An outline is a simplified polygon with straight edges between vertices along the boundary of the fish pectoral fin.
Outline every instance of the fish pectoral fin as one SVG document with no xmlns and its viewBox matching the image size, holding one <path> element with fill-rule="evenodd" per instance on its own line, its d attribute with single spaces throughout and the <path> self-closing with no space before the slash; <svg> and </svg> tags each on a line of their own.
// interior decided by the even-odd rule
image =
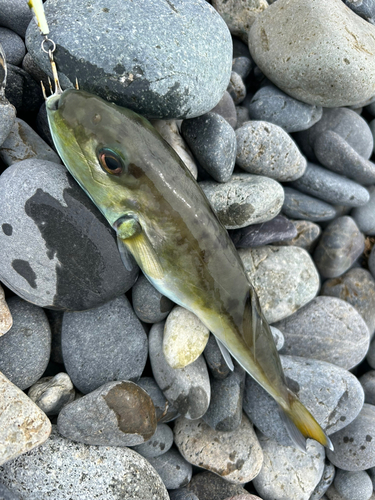
<svg viewBox="0 0 375 500">
<path fill-rule="evenodd" d="M 147 236 L 144 232 L 126 240 L 126 244 L 135 258 L 144 273 L 153 279 L 162 279 L 164 275 L 163 269 L 158 256 Z"/>
<path fill-rule="evenodd" d="M 125 267 L 128 271 L 132 271 L 133 270 L 135 266 L 135 262 L 133 257 L 121 238 L 117 235 L 117 244 L 121 259 Z"/>
</svg>

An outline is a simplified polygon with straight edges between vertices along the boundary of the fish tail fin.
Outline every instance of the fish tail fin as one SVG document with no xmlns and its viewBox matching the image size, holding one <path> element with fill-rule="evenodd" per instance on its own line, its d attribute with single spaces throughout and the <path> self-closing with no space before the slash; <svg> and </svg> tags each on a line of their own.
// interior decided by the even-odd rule
<svg viewBox="0 0 375 500">
<path fill-rule="evenodd" d="M 289 405 L 284 405 L 280 408 L 281 417 L 292 440 L 295 446 L 305 452 L 306 450 L 306 438 L 311 438 L 333 451 L 333 445 L 329 438 L 315 419 L 307 409 L 292 392 L 288 388 L 288 401 Z"/>
</svg>

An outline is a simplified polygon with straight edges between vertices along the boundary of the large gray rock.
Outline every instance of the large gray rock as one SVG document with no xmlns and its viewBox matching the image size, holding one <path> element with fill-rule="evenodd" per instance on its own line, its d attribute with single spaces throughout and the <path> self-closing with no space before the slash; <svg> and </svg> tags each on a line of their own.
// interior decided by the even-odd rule
<svg viewBox="0 0 375 500">
<path fill-rule="evenodd" d="M 32 18 L 32 13 L 27 4 L 28 3 L 21 0 L 0 0 L 0 25 L 8 28 L 14 31 L 21 36 L 25 37 L 26 30 Z"/>
<path fill-rule="evenodd" d="M 62 83 L 66 85 L 72 84 L 78 75 L 81 88 L 152 118 L 178 118 L 199 116 L 212 109 L 220 100 L 228 84 L 231 71 L 232 43 L 229 31 L 223 20 L 209 4 L 203 0 L 165 2 L 160 0 L 151 0 L 147 2 L 124 2 L 120 0 L 112 1 L 108 7 L 98 0 L 91 3 L 89 8 L 84 3 L 73 0 L 53 0 L 46 3 L 45 10 L 51 31 L 49 36 L 57 44 L 56 59 Z M 32 22 L 27 30 L 26 43 L 30 54 L 46 72 L 50 72 L 49 57 L 40 50 L 40 31 Z"/>
</svg>

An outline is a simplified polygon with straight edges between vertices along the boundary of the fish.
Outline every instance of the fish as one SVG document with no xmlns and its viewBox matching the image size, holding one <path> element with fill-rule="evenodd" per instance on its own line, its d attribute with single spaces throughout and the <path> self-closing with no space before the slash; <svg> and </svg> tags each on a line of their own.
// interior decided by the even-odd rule
<svg viewBox="0 0 375 500">
<path fill-rule="evenodd" d="M 239 255 L 226 230 L 217 217 L 201 188 L 177 154 L 160 135 L 147 119 L 129 109 L 118 106 L 83 90 L 69 89 L 60 94 L 54 94 L 47 99 L 46 106 L 49 125 L 55 146 L 66 167 L 116 232 L 121 257 L 128 270 L 132 265 L 131 255 L 153 286 L 177 304 L 193 312 L 238 362 L 278 403 L 287 429 L 296 447 L 306 451 L 306 439 L 311 438 L 333 450 L 331 441 L 311 414 L 288 387 L 271 331 L 262 313 L 256 292 L 249 280 Z"/>
</svg>

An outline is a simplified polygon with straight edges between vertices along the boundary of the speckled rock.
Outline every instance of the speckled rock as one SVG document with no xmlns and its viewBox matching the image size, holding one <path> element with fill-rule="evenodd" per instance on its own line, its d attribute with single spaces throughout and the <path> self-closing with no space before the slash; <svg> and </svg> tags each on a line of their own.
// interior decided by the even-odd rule
<svg viewBox="0 0 375 500">
<path fill-rule="evenodd" d="M 264 121 L 251 121 L 244 124 L 236 130 L 237 146 L 237 151 L 236 164 L 245 170 L 253 174 L 264 175 L 282 182 L 292 181 L 302 176 L 306 168 L 306 161 L 289 135 L 280 126 Z"/>
<path fill-rule="evenodd" d="M 44 101 L 44 99 L 41 88 L 40 83 L 35 82 L 33 78 L 25 71 L 17 66 L 8 63 L 7 67 L 8 71 L 7 80 L 7 84 L 5 88 L 5 95 L 11 104 L 16 108 L 18 113 L 36 113 Z"/>
<path fill-rule="evenodd" d="M 114 232 L 99 211 L 67 172 L 64 166 L 42 160 L 32 159 L 16 163 L 7 169 L 0 177 L 0 190 L 2 202 L 0 208 L 0 219 L 2 223 L 0 234 L 0 243 L 2 250 L 2 258 L 0 264 L 0 280 L 22 298 L 41 306 L 67 310 L 80 310 L 95 307 L 127 291 L 135 282 L 138 267 L 134 264 L 134 268 L 131 272 L 127 271 L 120 258 Z"/>
<path fill-rule="evenodd" d="M 15 32 L 20 36 L 25 37 L 26 30 L 32 18 L 32 13 L 27 4 L 21 0 L 1 0 L 0 5 L 0 25 L 8 28 Z"/>
<path fill-rule="evenodd" d="M 89 9 L 79 2 L 55 0 L 44 7 L 51 31 L 49 35 L 59 47 L 59 73 L 63 84 L 73 84 L 78 73 L 81 88 L 152 118 L 178 118 L 199 116 L 213 108 L 220 99 L 226 88 L 230 77 L 232 53 L 232 44 L 229 31 L 223 20 L 211 6 L 203 0 L 189 2 L 174 0 L 173 4 L 156 1 L 125 4 L 121 1 L 112 2 L 109 8 L 103 9 L 102 4 L 93 3 Z M 26 37 L 26 43 L 29 51 L 45 72 L 49 73 L 48 55 L 40 51 L 40 32 L 36 25 L 30 24 Z M 126 40 L 127 51 L 123 49 Z M 97 51 L 98 46 L 102 47 L 102 51 Z"/>
<path fill-rule="evenodd" d="M 248 493 L 246 494 L 242 494 L 234 496 L 229 497 L 224 500 L 263 500 L 259 497 Z"/>
<path fill-rule="evenodd" d="M 279 246 L 268 246 L 252 249 L 240 249 L 239 254 L 243 262 L 250 281 L 253 285 L 258 295 L 263 313 L 269 323 L 273 323 L 290 315 L 315 297 L 319 288 L 319 277 L 311 258 L 305 250 L 297 247 Z"/>
<path fill-rule="evenodd" d="M 241 424 L 235 431 L 227 432 L 215 431 L 201 420 L 192 421 L 180 416 L 176 421 L 174 429 L 174 439 L 179 450 L 186 460 L 193 464 L 216 473 L 230 482 L 239 484 L 251 481 L 259 472 L 262 466 L 262 452 L 257 438 L 250 422 L 244 414 Z"/>
<path fill-rule="evenodd" d="M 75 391 L 72 383 L 69 377 L 66 373 L 62 372 L 53 377 L 51 376 L 42 378 L 32 386 L 30 388 L 28 392 L 28 396 L 42 411 L 48 415 L 58 415 L 62 408 L 73 401 L 75 397 Z"/>
<path fill-rule="evenodd" d="M 190 492 L 185 488 L 178 488 L 180 489 L 171 490 L 168 492 L 170 497 L 170 500 L 199 500 L 197 496 L 194 493 Z"/>
<path fill-rule="evenodd" d="M 347 302 L 335 297 L 320 296 L 315 298 L 292 315 L 274 325 L 284 333 L 285 342 L 281 353 L 290 355 L 306 357 L 329 362 L 348 370 L 352 369 L 364 359 L 369 347 L 370 336 L 368 328 L 364 320 L 357 310 Z"/>
<path fill-rule="evenodd" d="M 352 210 L 351 215 L 354 220 L 361 231 L 367 235 L 375 235 L 375 186 L 369 186 L 368 189 L 370 196 L 368 203 L 360 207 L 357 207 Z"/>
<path fill-rule="evenodd" d="M 186 461 L 176 449 L 173 448 L 162 455 L 148 459 L 148 460 L 158 473 L 167 489 L 176 489 L 187 485 L 191 479 L 192 475 L 192 465 Z"/>
<path fill-rule="evenodd" d="M 331 205 L 314 197 L 310 196 L 290 187 L 285 186 L 284 191 L 285 197 L 282 212 L 288 217 L 296 219 L 305 219 L 314 222 L 321 222 L 331 220 L 335 218 L 337 214 L 335 208 Z"/>
<path fill-rule="evenodd" d="M 163 352 L 166 360 L 172 368 L 183 368 L 196 360 L 202 353 L 208 341 L 210 333 L 208 329 L 199 319 L 195 314 L 180 306 L 176 306 L 169 315 L 165 323 L 163 341 Z"/>
<path fill-rule="evenodd" d="M 292 221 L 297 231 L 297 236 L 291 240 L 284 241 L 279 245 L 287 245 L 296 246 L 304 249 L 310 253 L 315 247 L 320 237 L 322 231 L 319 225 L 307 220 L 296 220 Z"/>
<path fill-rule="evenodd" d="M 242 56 L 234 57 L 232 61 L 232 71 L 233 71 L 240 75 L 243 80 L 245 80 L 249 75 L 252 69 L 254 69 L 255 65 L 249 54 L 248 56 Z"/>
<path fill-rule="evenodd" d="M 248 492 L 241 486 L 231 483 L 214 473 L 210 472 L 201 472 L 194 475 L 186 489 L 196 494 L 200 500 L 222 500 L 228 496 L 233 496 L 239 494 L 244 494 Z"/>
<path fill-rule="evenodd" d="M 373 492 L 373 487 L 372 482 L 368 474 L 364 471 L 351 472 L 338 469 L 334 481 L 334 487 L 337 493 L 345 499 L 369 500 Z"/>
<path fill-rule="evenodd" d="M 359 376 L 359 381 L 361 384 L 363 388 L 365 396 L 365 403 L 372 404 L 370 405 L 375 405 L 375 370 L 370 370 L 360 377 Z"/>
<path fill-rule="evenodd" d="M 241 76 L 232 70 L 229 84 L 227 88 L 228 92 L 231 96 L 235 105 L 242 103 L 246 97 L 246 87 Z"/>
<path fill-rule="evenodd" d="M 25 45 L 22 39 L 18 34 L 13 31 L 3 27 L 0 27 L 0 43 L 5 53 L 7 63 L 17 66 L 21 64 L 22 60 L 25 55 L 26 50 Z"/>
<path fill-rule="evenodd" d="M 75 443 L 59 435 L 54 425 L 54 428 L 50 438 L 43 445 L 7 464 L 0 468 L 0 481 L 14 491 L 31 500 L 39 500 L 47 497 L 51 500 L 71 500 L 73 492 L 76 498 L 88 499 L 115 500 L 122 496 L 134 500 L 170 500 L 167 491 L 159 476 L 145 459 L 129 448 L 104 447 L 91 446 L 80 443 Z"/>
<path fill-rule="evenodd" d="M 225 91 L 221 99 L 217 105 L 210 111 L 217 114 L 225 118 L 227 122 L 231 125 L 234 130 L 237 124 L 237 118 L 236 107 L 231 96 L 228 91 Z"/>
<path fill-rule="evenodd" d="M 43 443 L 49 437 L 51 430 L 51 425 L 49 420 L 43 412 L 17 387 L 13 384 L 0 372 L 0 409 L 2 424 L 0 427 L 0 464 L 7 462 Z"/>
<path fill-rule="evenodd" d="M 1 484 L 0 485 L 0 498 L 2 498 L 2 500 L 21 500 L 20 496 L 19 496 L 8 489 L 5 485 Z"/>
<path fill-rule="evenodd" d="M 12 128 L 16 118 L 16 109 L 5 97 L 0 95 L 0 147 L 7 137 Z"/>
<path fill-rule="evenodd" d="M 164 326 L 164 322 L 154 324 L 149 333 L 149 354 L 154 378 L 166 397 L 173 405 L 180 414 L 191 419 L 197 419 L 202 417 L 207 410 L 210 402 L 211 392 L 208 371 L 203 356 L 201 356 L 194 362 L 182 369 L 174 369 L 169 366 L 164 356 L 162 347 Z"/>
<path fill-rule="evenodd" d="M 325 455 L 323 446 L 312 440 L 307 441 L 307 449 L 306 454 L 290 446 L 283 446 L 272 440 L 260 434 L 259 439 L 263 452 L 264 456 L 263 466 L 259 474 L 254 480 L 254 485 L 258 493 L 265 499 L 277 498 L 279 500 L 288 500 L 292 499 L 305 500 L 309 500 L 310 496 L 321 478 L 324 468 L 324 461 Z"/>
<path fill-rule="evenodd" d="M 334 0 L 328 3 L 324 0 L 278 0 L 261 15 L 257 17 L 249 32 L 249 48 L 252 56 L 259 67 L 268 78 L 283 91 L 295 98 L 307 103 L 327 107 L 338 107 L 359 104 L 374 95 L 375 79 L 375 63 L 369 61 L 368 55 L 375 50 L 375 28 L 350 11 L 340 0 Z M 368 79 L 368 72 L 373 76 Z M 292 16 L 294 23 L 290 23 Z"/>
<path fill-rule="evenodd" d="M 146 323 L 155 323 L 165 319 L 173 307 L 173 302 L 159 292 L 148 280 L 143 274 L 140 274 L 139 278 L 132 288 L 132 303 L 134 311 L 140 320 Z"/>
<path fill-rule="evenodd" d="M 0 286 L 0 336 L 4 335 L 5 333 L 9 331 L 13 324 L 13 319 L 10 311 L 5 299 L 5 296 L 4 291 L 1 285 Z"/>
<path fill-rule="evenodd" d="M 246 122 L 250 121 L 249 113 L 246 107 L 242 106 L 236 106 L 236 109 L 237 121 L 235 129 L 242 127 Z"/>
<path fill-rule="evenodd" d="M 235 229 L 245 227 L 249 225 L 268 221 L 273 218 L 280 212 L 284 199 L 284 195 L 283 190 L 280 184 L 274 180 L 263 176 L 247 174 L 233 174 L 229 181 L 224 184 L 220 184 L 213 181 L 204 181 L 199 183 L 211 204 L 218 217 L 227 229 Z"/>
<path fill-rule="evenodd" d="M 334 479 L 335 473 L 335 467 L 330 463 L 327 458 L 325 461 L 323 473 L 319 482 L 315 488 L 309 499 L 310 500 L 321 500 L 324 494 L 328 489 L 332 483 Z"/>
<path fill-rule="evenodd" d="M 329 435 L 343 428 L 356 418 L 362 407 L 364 399 L 363 389 L 355 376 L 341 368 L 326 362 L 292 356 L 281 356 L 282 364 L 288 385 L 314 416 L 318 422 Z M 244 410 L 254 424 L 263 434 L 276 440 L 281 444 L 290 446 L 292 443 L 279 414 L 278 405 L 266 391 L 249 376 L 247 375 L 244 396 Z"/>
<path fill-rule="evenodd" d="M 230 370 L 222 355 L 214 335 L 210 334 L 209 339 L 206 346 L 204 350 L 204 356 L 208 367 L 212 376 L 217 379 L 223 379 L 229 375 Z"/>
<path fill-rule="evenodd" d="M 325 229 L 314 253 L 314 261 L 321 275 L 325 278 L 334 278 L 339 276 L 349 269 L 358 257 L 362 254 L 365 244 L 365 240 L 363 235 L 352 218 L 348 216 L 342 216 L 331 222 Z"/>
<path fill-rule="evenodd" d="M 177 410 L 173 406 L 165 397 L 153 377 L 141 377 L 136 383 L 145 390 L 150 396 L 154 404 L 158 423 L 168 422 L 174 420 L 179 414 Z"/>
<path fill-rule="evenodd" d="M 124 296 L 120 296 L 102 306 L 82 312 L 68 312 L 64 313 L 62 329 L 62 350 L 65 367 L 75 386 L 82 392 L 86 394 L 113 380 L 128 380 L 137 381 L 142 374 L 147 358 L 147 336 L 140 322 L 134 313 L 128 299 Z"/>
<path fill-rule="evenodd" d="M 375 406 L 371 405 L 365 403 L 357 418 L 344 428 L 330 436 L 334 447 L 334 451 L 327 450 L 327 457 L 338 468 L 349 471 L 361 471 L 375 466 Z"/>
<path fill-rule="evenodd" d="M 12 297 L 8 300 L 8 304 L 13 320 L 13 325 L 6 335 L 0 337 L 0 370 L 10 381 L 23 390 L 29 387 L 37 381 L 43 374 L 47 366 L 49 360 L 51 347 L 51 333 L 47 317 L 42 309 L 17 297 Z"/>
<path fill-rule="evenodd" d="M 165 453 L 170 449 L 173 443 L 173 432 L 169 426 L 165 424 L 158 424 L 155 432 L 152 437 L 145 442 L 141 444 L 132 447 L 135 451 L 144 457 L 148 459 L 149 458 L 156 457 Z"/>
</svg>

